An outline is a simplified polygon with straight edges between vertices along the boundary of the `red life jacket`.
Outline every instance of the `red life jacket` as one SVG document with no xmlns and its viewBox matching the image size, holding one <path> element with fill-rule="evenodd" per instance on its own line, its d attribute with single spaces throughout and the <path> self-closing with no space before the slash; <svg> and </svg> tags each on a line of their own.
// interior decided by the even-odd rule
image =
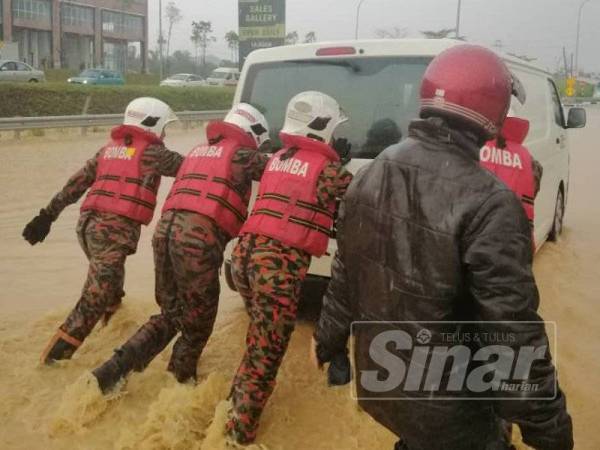
<svg viewBox="0 0 600 450">
<path fill-rule="evenodd" d="M 123 125 L 113 129 L 111 133 L 111 141 L 102 149 L 98 159 L 96 178 L 82 206 L 80 211 L 92 210 L 120 215 L 131 219 L 142 224 L 147 225 L 151 222 L 156 205 L 156 197 L 160 184 L 160 175 L 148 180 L 142 175 L 141 161 L 143 154 L 150 145 L 162 145 L 163 141 L 153 134 L 136 127 Z M 128 147 L 125 143 L 125 136 L 130 136 L 133 141 Z"/>
<path fill-rule="evenodd" d="M 213 145 L 207 144 L 196 147 L 189 153 L 180 169 L 164 207 L 163 212 L 171 210 L 186 210 L 207 216 L 212 219 L 231 237 L 237 236 L 247 216 L 247 210 L 251 194 L 250 188 L 245 192 L 238 192 L 235 187 L 232 176 L 232 161 L 237 151 L 242 148 L 257 149 L 256 142 L 251 136 L 235 125 L 219 121 L 210 123 L 207 127 L 207 136 L 210 143 L 222 138 Z"/>
<path fill-rule="evenodd" d="M 264 235 L 277 240 L 288 246 L 303 250 L 314 256 L 322 256 L 326 251 L 333 224 L 335 208 L 335 200 L 324 206 L 318 203 L 317 191 L 319 178 L 326 165 L 333 161 L 339 161 L 339 156 L 330 146 L 313 139 L 281 133 L 280 135 L 284 148 L 272 157 L 261 180 L 259 194 L 250 217 L 242 229 L 240 235 L 248 233 Z M 279 159 L 291 148 L 298 148 L 297 152 L 287 160 Z"/>
<path fill-rule="evenodd" d="M 493 173 L 509 187 L 520 199 L 533 230 L 534 218 L 535 183 L 532 157 L 528 150 L 522 145 L 529 131 L 529 121 L 513 117 L 507 118 L 502 130 L 502 134 L 506 141 L 506 148 L 502 149 L 498 148 L 497 141 L 490 141 L 482 148 L 480 157 L 481 165 Z"/>
</svg>

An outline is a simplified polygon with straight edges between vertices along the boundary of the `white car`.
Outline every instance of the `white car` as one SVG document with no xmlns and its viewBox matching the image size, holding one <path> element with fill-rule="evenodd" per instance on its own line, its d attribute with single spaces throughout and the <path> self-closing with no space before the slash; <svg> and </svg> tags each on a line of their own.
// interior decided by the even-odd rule
<svg viewBox="0 0 600 450">
<path fill-rule="evenodd" d="M 4 60 L 0 60 L 0 81 L 13 82 L 27 82 L 34 83 L 46 81 L 44 72 L 36 69 L 25 63 L 17 61 Z"/>
<path fill-rule="evenodd" d="M 321 91 L 336 98 L 351 119 L 337 129 L 336 137 L 347 138 L 352 145 L 352 159 L 347 167 L 354 172 L 366 164 L 386 148 L 406 136 L 410 121 L 418 117 L 421 79 L 430 61 L 441 52 L 462 42 L 453 40 L 403 39 L 336 42 L 282 47 L 254 51 L 246 60 L 234 101 L 250 103 L 262 111 L 269 122 L 275 141 L 283 123 L 287 104 L 291 98 L 302 91 L 313 90 Z M 515 101 L 512 106 L 515 115 L 530 120 L 531 128 L 526 144 L 534 156 L 544 167 L 541 189 L 536 201 L 535 237 L 538 248 L 549 238 L 554 239 L 560 235 L 569 188 L 569 142 L 567 129 L 585 127 L 585 110 L 576 107 L 570 110 L 567 122 L 559 95 L 551 74 L 533 65 L 506 55 L 501 55 L 509 67 L 519 77 L 527 92 L 527 100 L 524 106 Z M 331 257 L 336 251 L 336 241 L 331 238 L 327 256 L 313 259 L 302 297 L 315 296 L 320 299 L 330 276 Z M 227 280 L 231 281 L 229 257 L 227 252 L 225 270 Z"/>
<path fill-rule="evenodd" d="M 197 75 L 193 74 L 177 74 L 169 77 L 161 82 L 159 86 L 174 87 L 196 87 L 205 86 L 206 84 L 205 80 L 201 77 Z"/>
<path fill-rule="evenodd" d="M 230 68 L 222 67 L 214 70 L 210 76 L 206 79 L 208 86 L 218 86 L 222 87 L 226 86 L 230 86 L 234 87 L 237 86 L 240 78 L 240 73 L 239 69 L 235 68 Z"/>
</svg>

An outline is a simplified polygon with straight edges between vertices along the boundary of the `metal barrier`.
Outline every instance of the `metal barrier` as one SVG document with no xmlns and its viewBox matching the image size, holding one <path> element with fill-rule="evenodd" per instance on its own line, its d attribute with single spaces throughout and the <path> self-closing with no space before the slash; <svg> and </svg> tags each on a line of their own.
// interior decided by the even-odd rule
<svg viewBox="0 0 600 450">
<path fill-rule="evenodd" d="M 0 131 L 21 131 L 37 129 L 70 128 L 82 128 L 108 126 L 113 126 L 121 124 L 123 120 L 123 114 L 109 114 L 105 115 L 60 116 L 36 117 L 0 118 Z M 219 110 L 217 111 L 186 111 L 177 113 L 177 115 L 184 124 L 191 122 L 203 122 L 222 119 L 228 112 Z"/>
<path fill-rule="evenodd" d="M 600 103 L 600 98 L 584 97 L 566 97 L 562 99 L 564 106 L 574 106 L 583 105 L 581 106 L 596 104 Z"/>
</svg>

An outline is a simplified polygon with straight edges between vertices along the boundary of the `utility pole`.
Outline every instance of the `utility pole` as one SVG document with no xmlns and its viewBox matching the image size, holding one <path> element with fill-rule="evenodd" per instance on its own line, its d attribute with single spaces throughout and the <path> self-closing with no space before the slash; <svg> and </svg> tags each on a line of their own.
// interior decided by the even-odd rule
<svg viewBox="0 0 600 450">
<path fill-rule="evenodd" d="M 457 16 L 456 23 L 456 38 L 459 39 L 460 37 L 461 16 L 462 2 L 462 0 L 458 0 Z"/>
<path fill-rule="evenodd" d="M 359 0 L 359 2 L 357 6 L 356 19 L 355 38 L 357 41 L 359 33 L 359 28 L 360 12 L 362 5 L 363 4 L 365 0 Z"/>
<path fill-rule="evenodd" d="M 159 53 L 160 75 L 160 80 L 162 81 L 164 77 L 164 73 L 163 50 L 163 39 L 162 16 L 162 0 L 159 0 Z"/>
<path fill-rule="evenodd" d="M 577 29 L 577 33 L 575 53 L 575 72 L 574 74 L 575 78 L 579 78 L 579 59 L 580 37 L 582 14 L 584 6 L 592 0 L 583 0 L 579 8 L 578 14 Z"/>
</svg>

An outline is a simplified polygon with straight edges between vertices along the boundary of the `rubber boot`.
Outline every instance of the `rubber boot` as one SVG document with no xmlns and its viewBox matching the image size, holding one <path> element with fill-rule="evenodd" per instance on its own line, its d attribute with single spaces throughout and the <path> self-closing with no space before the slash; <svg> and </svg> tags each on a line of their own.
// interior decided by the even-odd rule
<svg viewBox="0 0 600 450">
<path fill-rule="evenodd" d="M 134 361 L 133 354 L 126 349 L 122 348 L 116 350 L 112 358 L 107 361 L 101 366 L 95 369 L 92 373 L 98 381 L 99 386 L 103 394 L 107 394 L 113 390 L 115 386 L 129 374 L 134 368 Z"/>
<path fill-rule="evenodd" d="M 167 370 L 173 374 L 179 383 L 185 383 L 189 381 L 196 381 L 197 377 L 197 368 L 200 351 L 191 348 L 180 340 L 178 340 L 174 345 L 171 358 Z"/>
<path fill-rule="evenodd" d="M 344 352 L 340 352 L 333 356 L 328 369 L 328 386 L 342 386 L 351 382 L 351 365 L 346 351 Z"/>
<path fill-rule="evenodd" d="M 50 341 L 41 357 L 42 364 L 49 365 L 57 361 L 70 359 L 81 344 L 82 342 L 76 339 L 59 329 Z"/>
<path fill-rule="evenodd" d="M 394 447 L 394 450 L 408 450 L 408 448 L 403 440 L 401 440 L 397 442 Z"/>
</svg>

